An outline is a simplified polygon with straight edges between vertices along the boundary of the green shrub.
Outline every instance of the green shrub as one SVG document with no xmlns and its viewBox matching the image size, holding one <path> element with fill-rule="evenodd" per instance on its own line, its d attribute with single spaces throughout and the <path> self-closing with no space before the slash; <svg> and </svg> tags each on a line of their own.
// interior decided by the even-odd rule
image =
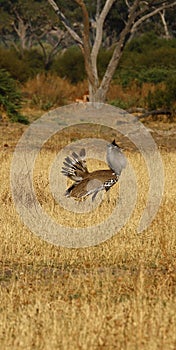
<svg viewBox="0 0 176 350">
<path fill-rule="evenodd" d="M 19 111 L 21 107 L 22 98 L 21 96 L 21 92 L 17 88 L 16 83 L 9 73 L 2 69 L 0 69 L 0 106 L 5 110 L 11 121 L 16 122 L 25 123 L 23 124 L 28 124 L 28 120 L 22 115 L 21 115 Z"/>
<path fill-rule="evenodd" d="M 40 72 L 44 70 L 44 64 L 42 55 L 35 49 L 27 50 L 24 51 L 23 56 L 22 56 L 18 53 L 13 48 L 9 49 L 0 48 L 0 69 L 4 69 L 10 73 L 11 77 L 17 80 L 22 83 L 26 82 L 28 79 L 33 77 Z"/>
<path fill-rule="evenodd" d="M 127 47 L 127 51 L 137 53 L 143 53 L 146 48 L 151 47 L 153 48 L 160 47 L 159 42 L 158 36 L 152 31 L 150 31 L 136 37 L 128 43 Z"/>
<path fill-rule="evenodd" d="M 172 117 L 176 112 L 176 76 L 172 76 L 174 77 L 171 77 L 166 80 L 165 86 L 162 90 L 161 88 L 158 89 L 154 92 L 149 92 L 147 97 L 146 99 L 147 105 L 150 110 L 160 109 L 164 109 L 168 110 L 171 114 Z"/>
<path fill-rule="evenodd" d="M 132 40 L 127 46 L 123 54 L 121 59 L 120 64 L 113 78 L 119 83 L 125 86 L 129 85 L 134 79 L 139 81 L 140 83 L 147 82 L 156 84 L 160 82 L 165 82 L 168 78 L 176 73 L 176 39 L 167 40 L 159 38 L 152 33 L 146 33 Z"/>
<path fill-rule="evenodd" d="M 162 48 L 166 49 L 171 48 L 176 48 L 176 38 L 174 38 L 167 40 L 166 38 L 160 37 L 153 32 L 151 31 L 149 32 L 147 32 L 141 35 L 140 34 L 130 41 L 127 45 L 126 52 L 141 53 L 148 52 L 149 49 L 154 52 L 154 51 Z"/>
<path fill-rule="evenodd" d="M 167 68 L 151 68 L 147 70 L 146 69 L 142 70 L 139 72 L 138 77 L 139 82 L 143 83 L 144 82 L 148 82 L 153 84 L 157 84 L 161 82 L 166 81 L 171 73 Z"/>
<path fill-rule="evenodd" d="M 13 49 L 8 49 L 0 48 L 0 69 L 3 69 L 9 72 L 12 78 L 13 78 L 21 82 L 23 82 L 28 79 L 29 74 L 28 69 L 24 61 L 23 61 L 18 57 L 17 52 Z"/>
<path fill-rule="evenodd" d="M 52 71 L 57 73 L 61 78 L 65 78 L 71 82 L 71 83 L 75 84 L 80 81 L 82 81 L 86 78 L 84 63 L 84 59 L 80 49 L 75 46 L 73 46 L 65 51 L 64 53 L 60 53 L 55 60 L 53 64 L 51 69 Z"/>
<path fill-rule="evenodd" d="M 114 79 L 116 83 L 120 84 L 124 87 L 130 86 L 129 85 L 135 80 L 141 87 L 142 83 L 144 83 L 159 84 L 157 83 L 165 82 L 172 77 L 176 75 L 176 69 L 160 68 L 151 68 L 147 69 L 144 67 L 138 70 L 134 69 L 129 70 L 129 68 L 121 70 L 119 70 L 118 75 L 116 74 Z"/>
<path fill-rule="evenodd" d="M 58 55 L 53 64 L 51 70 L 57 73 L 60 77 L 68 79 L 71 83 L 75 84 L 79 82 L 84 80 L 86 77 L 85 69 L 84 64 L 84 59 L 82 54 L 79 48 L 75 46 L 73 46 L 65 51 L 64 53 L 62 52 Z M 101 49 L 98 56 L 98 72 L 101 79 L 103 75 L 109 62 L 110 58 L 112 54 L 112 50 L 107 50 Z"/>
<path fill-rule="evenodd" d="M 167 95 L 170 99 L 172 102 L 176 102 L 176 74 L 172 76 L 167 79 L 166 84 L 166 89 Z"/>
<path fill-rule="evenodd" d="M 44 62 L 42 54 L 36 49 L 31 49 L 29 50 L 25 50 L 23 54 L 22 60 L 28 70 L 28 79 L 31 78 L 44 71 Z"/>
<path fill-rule="evenodd" d="M 121 69 L 115 73 L 114 78 L 115 79 L 113 79 L 116 84 L 120 84 L 124 88 L 130 85 L 131 82 L 132 84 L 132 81 L 137 80 L 138 74 L 139 73 L 134 70 L 131 70 L 127 68 L 128 69 Z"/>
<path fill-rule="evenodd" d="M 102 78 L 106 70 L 108 64 L 112 55 L 112 49 L 110 50 L 101 49 L 98 55 L 97 65 L 98 69 L 98 73 L 100 77 L 101 78 Z"/>
<path fill-rule="evenodd" d="M 164 109 L 168 109 L 170 105 L 170 103 L 168 99 L 167 101 L 165 89 L 164 90 L 160 89 L 157 89 L 156 91 L 152 93 L 151 91 L 149 92 L 147 97 L 146 99 L 147 105 L 150 111 L 151 110 Z"/>
<path fill-rule="evenodd" d="M 108 103 L 119 108 L 126 110 L 130 108 L 135 106 L 136 104 L 136 100 L 131 98 L 130 98 L 126 101 L 123 100 L 119 98 L 117 98 L 113 100 Z"/>
</svg>

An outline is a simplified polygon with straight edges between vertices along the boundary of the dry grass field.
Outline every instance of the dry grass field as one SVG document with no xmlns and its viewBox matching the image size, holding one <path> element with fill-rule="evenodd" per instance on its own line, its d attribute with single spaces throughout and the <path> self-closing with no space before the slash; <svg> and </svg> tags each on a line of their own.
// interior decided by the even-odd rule
<svg viewBox="0 0 176 350">
<path fill-rule="evenodd" d="M 157 214 L 150 227 L 140 235 L 135 232 L 139 219 L 145 206 L 149 182 L 145 165 L 139 153 L 131 149 L 129 145 L 124 146 L 126 154 L 135 170 L 138 186 L 138 196 L 136 205 L 131 217 L 125 226 L 109 240 L 95 247 L 76 249 L 71 249 L 53 246 L 34 235 L 29 230 L 21 221 L 13 204 L 10 186 L 10 167 L 15 144 L 26 127 L 15 125 L 0 125 L 1 152 L 0 189 L 0 298 L 0 350 L 56 350 L 60 349 L 67 350 L 79 349 L 84 350 L 113 350 L 176 350 L 176 223 L 175 206 L 176 189 L 175 184 L 176 166 L 176 154 L 173 149 L 175 141 L 170 137 L 163 143 L 162 138 L 156 139 L 159 145 L 165 170 L 165 188 L 161 205 Z M 34 185 L 39 200 L 44 209 L 56 220 L 66 220 L 67 224 L 74 227 L 78 219 L 76 215 L 63 213 L 61 208 L 57 205 L 53 206 L 53 200 L 47 185 L 47 170 L 58 150 L 64 146 L 69 139 L 79 138 L 79 134 L 73 130 L 45 146 L 44 150 L 38 157 L 34 174 Z M 96 213 L 83 215 L 79 220 L 81 227 L 99 221 L 111 212 L 118 190 L 118 185 L 112 188 L 109 203 L 105 195 L 102 205 L 96 209 Z M 111 135 L 104 131 L 103 137 L 110 141 Z M 89 133 L 96 137 L 96 132 L 89 129 Z M 93 165 L 90 160 L 89 167 Z"/>
</svg>

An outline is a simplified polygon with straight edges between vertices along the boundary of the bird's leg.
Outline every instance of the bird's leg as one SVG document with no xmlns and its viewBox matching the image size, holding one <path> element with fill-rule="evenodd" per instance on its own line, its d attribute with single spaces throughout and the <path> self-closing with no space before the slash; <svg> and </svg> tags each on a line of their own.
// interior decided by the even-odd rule
<svg viewBox="0 0 176 350">
<path fill-rule="evenodd" d="M 92 203 L 94 201 L 98 193 L 99 192 L 103 190 L 104 190 L 104 185 L 102 185 L 99 187 L 95 190 L 94 189 L 94 193 L 92 197 Z"/>
<path fill-rule="evenodd" d="M 109 205 L 110 202 L 110 191 L 107 191 L 107 201 Z"/>
</svg>

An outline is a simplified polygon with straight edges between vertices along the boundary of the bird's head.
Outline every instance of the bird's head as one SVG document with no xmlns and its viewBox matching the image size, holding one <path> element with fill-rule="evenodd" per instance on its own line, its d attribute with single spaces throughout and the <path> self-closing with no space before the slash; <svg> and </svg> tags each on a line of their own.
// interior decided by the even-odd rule
<svg viewBox="0 0 176 350">
<path fill-rule="evenodd" d="M 121 151 L 122 151 L 122 148 L 116 144 L 115 139 L 111 142 L 113 143 L 111 143 L 106 146 L 110 149 L 115 149 Z"/>
</svg>

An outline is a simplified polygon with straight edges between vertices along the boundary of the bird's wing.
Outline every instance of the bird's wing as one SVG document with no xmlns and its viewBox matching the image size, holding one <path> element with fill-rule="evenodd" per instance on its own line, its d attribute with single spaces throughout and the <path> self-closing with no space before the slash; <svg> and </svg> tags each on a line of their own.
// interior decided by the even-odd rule
<svg viewBox="0 0 176 350">
<path fill-rule="evenodd" d="M 79 154 L 75 153 L 77 152 L 72 152 L 72 153 L 71 157 L 66 157 L 64 162 L 63 163 L 64 165 L 61 172 L 66 176 L 77 182 L 79 182 L 83 180 L 89 173 L 87 169 L 86 161 L 85 159 L 86 153 L 84 148 L 80 150 Z"/>
<path fill-rule="evenodd" d="M 68 197 L 72 197 L 78 199 L 82 198 L 86 198 L 87 196 L 92 195 L 92 200 L 93 202 L 95 198 L 98 193 L 99 192 L 103 190 L 107 191 L 118 181 L 118 177 L 116 175 L 115 176 L 111 170 L 98 170 L 88 174 L 90 175 L 86 177 L 80 182 L 76 183 L 75 183 L 68 188 L 65 194 Z"/>
<path fill-rule="evenodd" d="M 99 191 L 104 189 L 104 187 L 103 183 L 100 182 L 102 181 L 94 180 L 90 181 L 88 177 L 86 178 L 84 178 L 81 182 L 77 183 L 75 183 L 69 187 L 65 193 L 65 196 L 68 197 L 72 197 L 78 199 L 85 198 L 90 195 L 93 194 L 93 198 L 92 199 L 94 200 L 96 196 Z"/>
</svg>

